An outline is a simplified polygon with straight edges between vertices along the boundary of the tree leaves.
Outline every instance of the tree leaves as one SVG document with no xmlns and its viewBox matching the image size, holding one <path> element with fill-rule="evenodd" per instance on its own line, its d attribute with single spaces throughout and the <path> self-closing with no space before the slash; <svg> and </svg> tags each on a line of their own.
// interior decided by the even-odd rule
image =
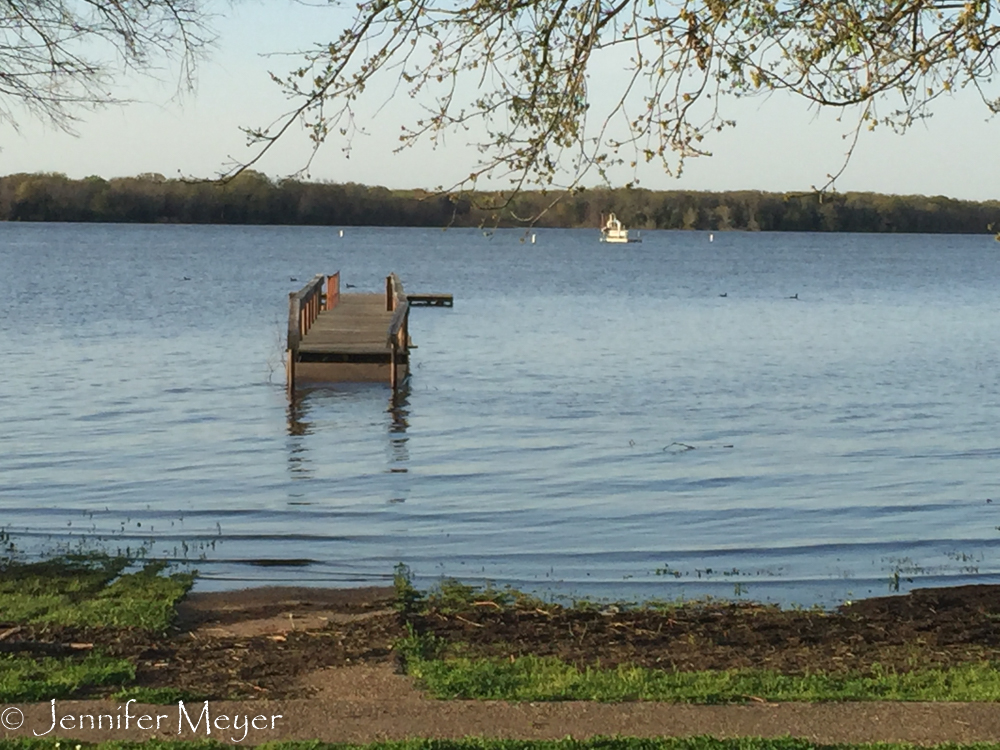
<svg viewBox="0 0 1000 750">
<path fill-rule="evenodd" d="M 959 3 L 904 0 L 362 0 L 354 23 L 333 43 L 304 52 L 307 65 L 281 81 L 285 92 L 297 105 L 256 141 L 259 159 L 296 119 L 306 123 L 318 148 L 336 124 L 340 133 L 354 133 L 352 105 L 376 79 L 394 79 L 426 109 L 426 116 L 403 128 L 400 149 L 422 140 L 440 143 L 447 132 L 466 133 L 482 158 L 455 190 L 487 177 L 506 178 L 514 192 L 527 186 L 572 187 L 592 170 L 606 179 L 613 168 L 657 159 L 668 173 L 679 174 L 685 159 L 708 153 L 701 144 L 706 135 L 736 124 L 719 109 L 727 97 L 791 91 L 813 105 L 850 111 L 857 118 L 851 144 L 862 128 L 882 124 L 902 131 L 930 112 L 930 105 L 943 93 L 972 86 L 994 112 L 1000 102 L 992 78 L 1000 29 L 989 21 L 992 3 L 988 0 Z M 590 89 L 594 73 L 612 65 L 621 71 L 615 91 Z M 299 88 L 302 79 L 312 80 L 312 88 Z"/>
</svg>

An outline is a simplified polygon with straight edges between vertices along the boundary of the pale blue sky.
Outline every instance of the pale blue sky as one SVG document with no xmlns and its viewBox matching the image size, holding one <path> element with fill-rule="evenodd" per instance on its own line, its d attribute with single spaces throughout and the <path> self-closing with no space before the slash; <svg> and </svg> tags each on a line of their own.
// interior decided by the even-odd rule
<svg viewBox="0 0 1000 750">
<path fill-rule="evenodd" d="M 264 125 L 287 106 L 267 75 L 269 68 L 281 73 L 294 64 L 292 59 L 262 58 L 259 53 L 292 50 L 313 41 L 333 40 L 348 19 L 342 9 L 303 6 L 282 0 L 243 2 L 221 8 L 215 25 L 220 34 L 219 46 L 200 70 L 197 90 L 177 99 L 170 70 L 163 73 L 164 82 L 123 80 L 121 91 L 141 102 L 86 115 L 73 137 L 24 116 L 19 133 L 0 125 L 0 173 L 55 171 L 78 177 L 94 174 L 109 177 L 159 171 L 168 176 L 214 176 L 231 158 L 247 157 L 240 125 Z M 639 171 L 640 184 L 647 188 L 708 190 L 739 189 L 797 191 L 823 184 L 827 174 L 839 168 L 847 144 L 841 137 L 847 128 L 830 112 L 812 113 L 802 102 L 781 96 L 731 103 L 726 113 L 738 121 L 737 128 L 714 136 L 707 143 L 714 156 L 690 160 L 681 179 L 670 178 L 653 164 Z M 902 194 L 937 194 L 970 199 L 1000 199 L 1000 120 L 987 121 L 985 108 L 969 95 L 939 100 L 935 117 L 901 137 L 887 132 L 863 135 L 851 163 L 837 185 L 840 190 L 865 190 Z M 461 135 L 452 135 L 443 149 L 418 149 L 394 156 L 402 115 L 414 111 L 406 101 L 395 101 L 374 115 L 387 93 L 362 110 L 362 123 L 371 135 L 356 137 L 349 160 L 337 141 L 326 144 L 315 159 L 309 174 L 313 179 L 385 185 L 391 187 L 432 187 L 450 183 L 471 171 L 476 157 Z M 305 163 L 310 147 L 304 134 L 297 130 L 260 165 L 260 170 L 277 177 L 293 173 Z M 590 81 L 594 108 L 617 95 L 615 70 L 603 70 Z"/>
</svg>

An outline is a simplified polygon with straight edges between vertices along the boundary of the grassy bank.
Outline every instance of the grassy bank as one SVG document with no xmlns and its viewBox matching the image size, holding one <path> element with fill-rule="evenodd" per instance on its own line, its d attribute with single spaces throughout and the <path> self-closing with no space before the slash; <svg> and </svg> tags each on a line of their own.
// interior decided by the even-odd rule
<svg viewBox="0 0 1000 750">
<path fill-rule="evenodd" d="M 582 601 L 565 608 L 511 591 L 476 589 L 449 580 L 427 593 L 415 590 L 404 567 L 396 576 L 397 606 L 407 621 L 408 635 L 395 644 L 407 671 L 435 698 L 523 701 L 585 700 L 614 702 L 643 700 L 711 704 L 757 701 L 1000 701 L 1000 651 L 992 644 L 996 614 L 979 610 L 980 624 L 962 612 L 936 611 L 934 602 L 914 607 L 897 597 L 897 614 L 890 604 L 859 605 L 840 612 L 782 611 L 778 607 L 724 602 L 606 606 Z M 967 634 L 957 632 L 954 622 L 969 622 Z M 963 605 L 972 613 L 982 604 L 972 599 Z"/>
<path fill-rule="evenodd" d="M 128 659 L 111 655 L 94 640 L 111 643 L 133 632 L 163 634 L 174 620 L 176 604 L 192 586 L 192 575 L 167 573 L 165 564 L 153 563 L 134 570 L 134 561 L 127 558 L 100 554 L 64 555 L 35 564 L 5 560 L 0 570 L 0 702 L 60 699 L 92 694 L 95 690 L 110 691 L 127 685 L 135 676 L 135 665 Z"/>
<path fill-rule="evenodd" d="M 194 578 L 189 574 L 167 574 L 165 563 L 150 563 L 133 572 L 125 572 L 134 562 L 128 558 L 98 554 L 62 556 L 36 563 L 9 562 L 0 571 L 0 614 L 3 622 L 16 625 L 41 624 L 87 628 L 134 628 L 155 632 L 165 632 L 175 616 L 175 605 L 191 587 Z"/>
<path fill-rule="evenodd" d="M 771 702 L 812 701 L 935 701 L 985 702 L 1000 701 L 1000 670 L 992 663 L 962 665 L 951 668 L 865 674 L 828 674 L 788 675 L 766 670 L 723 670 L 690 672 L 655 670 L 624 665 L 611 669 L 575 666 L 556 659 L 528 655 L 511 660 L 454 658 L 438 659 L 410 658 L 406 668 L 435 698 L 528 701 L 582 700 L 611 702 L 645 700 L 708 704 L 730 703 L 765 700 Z"/>
</svg>

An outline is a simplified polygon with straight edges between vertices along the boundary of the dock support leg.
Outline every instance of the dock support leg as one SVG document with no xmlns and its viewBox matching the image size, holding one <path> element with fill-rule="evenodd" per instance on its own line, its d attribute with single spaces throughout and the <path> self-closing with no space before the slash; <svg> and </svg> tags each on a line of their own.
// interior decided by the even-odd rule
<svg viewBox="0 0 1000 750">
<path fill-rule="evenodd" d="M 394 340 L 391 349 L 390 372 L 390 383 L 393 394 L 395 396 L 398 386 L 397 359 L 397 346 Z"/>
<path fill-rule="evenodd" d="M 289 311 L 287 345 L 286 351 L 287 355 L 286 366 L 288 399 L 294 400 L 296 368 L 296 361 L 298 357 L 299 344 L 302 336 L 302 309 L 299 296 L 293 291 L 289 296 Z"/>
</svg>

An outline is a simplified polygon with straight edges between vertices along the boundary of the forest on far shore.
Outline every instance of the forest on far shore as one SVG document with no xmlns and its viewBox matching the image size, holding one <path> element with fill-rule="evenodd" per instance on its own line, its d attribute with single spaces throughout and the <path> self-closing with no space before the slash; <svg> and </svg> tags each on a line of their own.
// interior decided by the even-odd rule
<svg viewBox="0 0 1000 750">
<path fill-rule="evenodd" d="M 884 195 L 873 193 L 771 193 L 756 191 L 656 191 L 638 188 L 584 189 L 566 195 L 552 205 L 557 193 L 520 192 L 503 211 L 480 207 L 496 201 L 495 194 L 443 195 L 420 190 L 393 190 L 356 184 L 317 183 L 290 179 L 275 181 L 260 173 L 247 171 L 225 184 L 168 179 L 156 173 L 108 180 L 98 177 L 71 179 L 61 174 L 17 174 L 0 177 L 0 221 L 326 225 L 331 226 L 476 226 L 599 227 L 602 215 L 614 211 L 629 229 L 947 233 L 990 233 L 1000 231 L 1000 201 L 973 202 L 940 197 Z"/>
</svg>

